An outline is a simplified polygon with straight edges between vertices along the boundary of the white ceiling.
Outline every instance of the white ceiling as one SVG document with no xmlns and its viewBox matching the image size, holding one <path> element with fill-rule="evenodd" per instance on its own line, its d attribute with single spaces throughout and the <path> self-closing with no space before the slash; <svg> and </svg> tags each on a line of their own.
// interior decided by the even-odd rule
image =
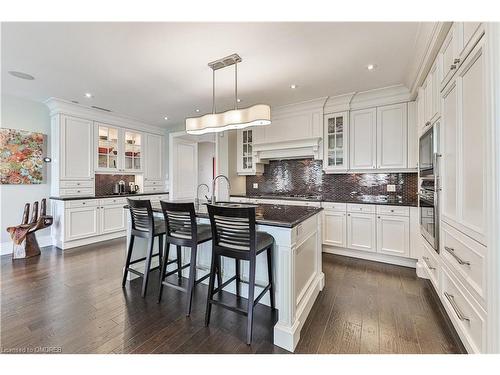
<svg viewBox="0 0 500 375">
<path fill-rule="evenodd" d="M 280 105 L 325 96 L 366 90 L 408 82 L 420 23 L 377 23 L 334 22 L 330 23 L 2 23 L 1 40 L 2 92 L 39 101 L 52 97 L 78 101 L 82 104 L 100 106 L 153 125 L 170 126 L 182 124 L 185 117 L 197 115 L 195 109 L 200 108 L 200 114 L 211 111 L 211 72 L 208 62 L 236 52 L 244 59 L 238 67 L 241 106 L 262 103 Z M 217 72 L 218 110 L 226 109 L 231 106 L 234 72 L 230 67 Z M 21 80 L 6 73 L 12 70 L 21 71 L 36 76 L 34 81 Z M 371 73 L 365 68 L 368 63 L 377 64 L 377 69 Z M 89 100 L 83 96 L 87 91 L 95 95 Z M 294 91 L 288 87 L 292 82 L 299 86 Z"/>
</svg>

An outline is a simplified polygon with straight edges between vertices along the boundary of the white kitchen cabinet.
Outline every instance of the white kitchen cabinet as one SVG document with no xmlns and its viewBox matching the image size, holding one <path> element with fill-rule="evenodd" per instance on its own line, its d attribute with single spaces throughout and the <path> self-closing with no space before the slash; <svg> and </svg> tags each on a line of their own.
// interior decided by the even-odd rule
<svg viewBox="0 0 500 375">
<path fill-rule="evenodd" d="M 432 71 L 429 71 L 429 73 L 422 87 L 424 91 L 424 114 L 425 126 L 427 126 L 431 124 L 432 112 L 432 97 L 433 91 L 432 82 L 433 84 L 432 75 Z"/>
<path fill-rule="evenodd" d="M 375 214 L 359 213 L 347 212 L 347 248 L 353 249 L 374 252 L 376 251 L 376 218 Z"/>
<path fill-rule="evenodd" d="M 59 120 L 60 122 L 59 132 L 60 136 L 59 142 L 60 146 L 59 157 L 59 162 L 60 168 L 59 175 L 59 179 L 64 180 L 73 180 L 88 181 L 94 179 L 93 156 L 92 150 L 93 140 L 93 125 L 92 121 L 69 116 L 62 115 Z"/>
<path fill-rule="evenodd" d="M 68 241 L 97 236 L 99 233 L 99 206 L 86 206 L 69 208 L 65 210 L 65 237 Z"/>
<path fill-rule="evenodd" d="M 443 72 L 441 80 L 441 87 L 444 87 L 450 80 L 457 71 L 460 66 L 465 60 L 470 52 L 474 47 L 484 33 L 483 24 L 479 22 L 454 22 L 444 41 L 439 54 L 442 60 Z"/>
<path fill-rule="evenodd" d="M 403 169 L 408 167 L 407 159 L 408 157 L 408 121 L 407 103 L 401 103 L 392 105 L 377 107 L 377 169 Z"/>
<path fill-rule="evenodd" d="M 419 140 L 419 136 L 417 124 L 417 101 L 408 102 L 408 130 L 407 135 L 408 143 L 407 160 L 407 168 L 416 170 L 418 168 L 419 158 L 418 159 L 419 149 L 418 144 Z"/>
<path fill-rule="evenodd" d="M 126 212 L 124 208 L 124 203 L 120 204 L 108 205 L 101 205 L 99 209 L 100 211 L 99 222 L 100 220 L 100 234 L 104 234 L 117 232 L 126 230 Z"/>
<path fill-rule="evenodd" d="M 409 257 L 409 217 L 392 215 L 377 215 L 377 252 L 384 254 Z"/>
<path fill-rule="evenodd" d="M 327 245 L 341 247 L 346 247 L 346 227 L 347 221 L 346 212 L 328 210 L 324 210 L 323 223 L 323 243 Z"/>
<path fill-rule="evenodd" d="M 370 108 L 366 109 L 358 110 L 350 112 L 349 137 L 349 146 L 350 170 L 356 170 L 375 169 L 376 167 L 377 149 L 376 133 L 377 123 L 377 112 L 376 108 Z"/>
<path fill-rule="evenodd" d="M 445 89 L 442 94 L 442 107 L 441 136 L 441 177 L 441 182 L 442 194 L 440 195 L 441 203 L 441 216 L 443 220 L 456 221 L 458 217 L 457 204 L 458 206 L 458 159 L 457 151 L 458 143 L 458 122 L 457 111 L 458 107 L 456 82 L 451 82 Z"/>
<path fill-rule="evenodd" d="M 144 185 L 154 185 L 154 182 L 164 184 L 164 159 L 163 140 L 163 136 L 154 134 L 146 133 L 145 136 L 145 146 Z"/>
<path fill-rule="evenodd" d="M 101 172 L 142 172 L 142 141 L 143 135 L 136 131 L 128 130 L 102 123 L 95 122 L 95 129 L 96 138 L 95 143 L 95 170 Z"/>
<path fill-rule="evenodd" d="M 442 123 L 444 134 L 442 145 L 443 161 L 443 194 L 443 213 L 442 218 L 457 229 L 485 245 L 487 224 L 486 217 L 487 210 L 486 203 L 486 187 L 487 169 L 486 146 L 485 141 L 487 137 L 486 130 L 487 125 L 485 99 L 485 80 L 484 37 L 478 43 L 463 62 L 455 75 L 443 92 L 443 119 Z"/>
<path fill-rule="evenodd" d="M 435 60 L 431 68 L 430 73 L 430 84 L 431 92 L 430 114 L 429 121 L 432 123 L 439 118 L 441 113 L 440 88 L 441 79 L 442 71 L 442 61 L 440 56 L 438 55 Z"/>
<path fill-rule="evenodd" d="M 237 173 L 240 175 L 254 175 L 263 173 L 263 164 L 257 164 L 253 154 L 253 147 L 254 141 L 255 129 L 249 128 L 237 130 Z"/>
<path fill-rule="evenodd" d="M 349 166 L 348 161 L 348 112 L 341 112 L 324 116 L 324 127 L 323 148 L 324 152 L 323 163 L 323 168 L 326 173 L 341 172 L 346 172 Z"/>
<path fill-rule="evenodd" d="M 424 131 L 424 129 L 426 125 L 425 116 L 425 92 L 424 90 L 421 86 L 418 90 L 418 95 L 416 99 L 417 115 L 416 114 L 417 120 L 417 124 L 418 134 L 421 135 Z"/>
</svg>

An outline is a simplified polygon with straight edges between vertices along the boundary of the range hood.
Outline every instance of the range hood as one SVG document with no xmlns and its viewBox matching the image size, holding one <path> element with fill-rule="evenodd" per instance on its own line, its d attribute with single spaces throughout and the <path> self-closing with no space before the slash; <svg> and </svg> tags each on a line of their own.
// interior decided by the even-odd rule
<svg viewBox="0 0 500 375">
<path fill-rule="evenodd" d="M 281 142 L 269 142 L 257 143 L 253 145 L 253 153 L 256 163 L 266 163 L 270 160 L 293 159 L 312 158 L 317 159 L 321 159 L 321 151 L 320 147 L 321 143 L 321 137 L 314 137 L 295 140 L 289 140 Z"/>
</svg>

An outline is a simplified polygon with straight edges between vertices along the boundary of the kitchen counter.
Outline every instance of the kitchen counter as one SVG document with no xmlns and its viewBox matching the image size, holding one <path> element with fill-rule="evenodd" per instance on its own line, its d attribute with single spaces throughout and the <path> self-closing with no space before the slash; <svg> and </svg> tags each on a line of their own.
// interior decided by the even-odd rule
<svg viewBox="0 0 500 375">
<path fill-rule="evenodd" d="M 142 196 L 155 195 L 159 195 L 170 194 L 168 193 L 170 192 L 166 191 L 165 192 L 143 193 L 138 193 L 118 194 L 104 195 L 82 196 L 66 196 L 60 197 L 50 196 L 49 199 L 56 200 L 66 201 L 75 200 L 100 199 L 112 198 L 125 197 Z"/>
<path fill-rule="evenodd" d="M 292 228 L 316 214 L 322 210 L 322 208 L 316 207 L 310 207 L 283 205 L 263 204 L 251 204 L 228 202 L 217 202 L 223 205 L 234 207 L 241 206 L 256 206 L 256 225 L 262 225 Z M 208 213 L 206 203 L 195 204 L 195 210 L 198 217 L 208 219 Z M 162 212 L 159 204 L 153 202 L 153 211 L 158 213 Z M 187 200 L 177 200 L 178 203 L 188 203 L 193 201 Z"/>
<path fill-rule="evenodd" d="M 235 197 L 253 199 L 265 199 L 297 201 L 318 202 L 354 203 L 355 204 L 366 204 L 387 205 L 402 206 L 417 207 L 417 199 L 411 200 L 404 199 L 400 196 L 374 195 L 362 195 L 340 200 L 339 199 L 333 200 L 322 197 L 304 197 L 290 196 L 258 195 L 231 194 L 231 197 Z"/>
<path fill-rule="evenodd" d="M 324 288 L 324 275 L 322 271 L 321 253 L 322 249 L 321 224 L 321 212 L 322 208 L 265 204 L 256 204 L 256 229 L 270 234 L 275 241 L 272 253 L 273 260 L 272 265 L 275 283 L 276 308 L 279 310 L 278 321 L 274 326 L 273 343 L 289 351 L 293 352 L 300 338 L 300 332 L 319 293 Z M 202 277 L 210 268 L 212 252 L 212 241 L 198 245 L 197 254 L 197 265 L 198 277 Z M 256 296 L 262 291 L 261 285 L 267 285 L 267 257 L 260 254 L 257 258 L 256 273 Z M 221 267 L 223 281 L 227 281 L 236 274 L 234 259 L 223 257 Z M 135 237 L 132 260 L 145 257 L 148 245 L 147 239 Z M 201 203 L 194 206 L 200 223 L 209 224 L 206 203 Z M 183 247 L 181 255 L 182 264 L 190 263 L 191 250 Z M 164 218 L 158 203 L 153 203 L 154 215 L 159 221 Z M 130 242 L 130 211 L 126 209 L 127 215 L 127 249 Z M 144 271 L 144 261 L 139 261 L 132 266 L 140 272 Z M 242 267 L 240 277 L 244 280 L 248 280 L 248 267 Z M 248 295 L 247 284 L 241 283 L 241 294 L 245 299 Z M 223 291 L 235 294 L 235 283 L 230 283 Z M 268 293 L 258 302 L 266 305 L 270 303 Z M 231 202 L 218 202 L 230 206 L 242 206 L 249 205 Z M 152 259 L 152 267 L 158 266 L 158 257 Z M 183 276 L 187 278 L 189 270 L 183 269 Z M 138 277 L 129 272 L 129 280 Z M 172 271 L 175 265 L 171 263 L 167 270 Z M 175 202 L 184 203 L 189 201 L 177 200 Z"/>
</svg>

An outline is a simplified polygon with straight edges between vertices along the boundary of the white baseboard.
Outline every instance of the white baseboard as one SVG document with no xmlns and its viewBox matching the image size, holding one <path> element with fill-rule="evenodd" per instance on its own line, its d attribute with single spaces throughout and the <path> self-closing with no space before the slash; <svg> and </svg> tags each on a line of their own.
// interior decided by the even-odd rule
<svg viewBox="0 0 500 375">
<path fill-rule="evenodd" d="M 411 258 L 399 257 L 376 253 L 337 247 L 327 246 L 329 245 L 323 245 L 323 252 L 328 253 L 362 259 L 380 262 L 390 264 L 408 267 L 412 268 L 416 268 L 417 260 Z"/>
<path fill-rule="evenodd" d="M 12 241 L 6 241 L 0 243 L 0 254 L 1 256 L 6 255 L 8 255 L 12 254 L 13 250 L 13 245 Z M 43 236 L 37 236 L 37 240 L 39 244 L 40 247 L 52 246 L 52 239 L 50 235 L 47 235 Z"/>
</svg>

